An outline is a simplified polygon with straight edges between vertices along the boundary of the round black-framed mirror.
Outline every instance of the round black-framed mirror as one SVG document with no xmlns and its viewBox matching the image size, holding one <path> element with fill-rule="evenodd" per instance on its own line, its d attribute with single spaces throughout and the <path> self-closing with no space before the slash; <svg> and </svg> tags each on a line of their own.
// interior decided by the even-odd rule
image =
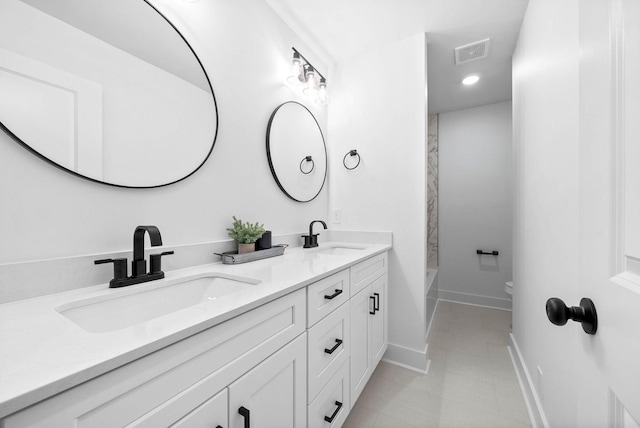
<svg viewBox="0 0 640 428">
<path fill-rule="evenodd" d="M 72 174 L 96 182 L 125 188 L 149 188 L 165 186 L 184 180 L 200 169 L 212 153 L 218 132 L 218 107 L 211 82 L 199 57 L 183 35 L 167 17 L 148 0 L 3 0 L 0 10 L 0 93 L 0 127 L 18 143 L 47 162 Z"/>
<path fill-rule="evenodd" d="M 327 173 L 327 158 L 326 145 L 321 128 L 315 117 L 307 107 L 295 101 L 288 101 L 276 107 L 269 120 L 266 136 L 266 151 L 271 172 L 278 186 L 286 196 L 297 202 L 309 202 L 316 198 L 323 189 Z"/>
</svg>

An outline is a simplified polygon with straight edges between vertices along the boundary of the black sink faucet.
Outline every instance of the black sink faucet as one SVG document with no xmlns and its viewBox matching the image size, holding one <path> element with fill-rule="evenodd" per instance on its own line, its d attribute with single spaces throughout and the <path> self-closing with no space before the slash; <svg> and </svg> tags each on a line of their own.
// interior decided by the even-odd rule
<svg viewBox="0 0 640 428">
<path fill-rule="evenodd" d="M 137 226 L 134 232 L 133 243 L 132 278 L 147 274 L 146 266 L 146 262 L 144 254 L 144 239 L 145 233 L 149 234 L 151 246 L 162 246 L 162 238 L 159 229 L 155 226 L 148 225 L 150 226 Z"/>
<path fill-rule="evenodd" d="M 151 246 L 162 246 L 162 241 L 160 231 L 156 226 L 139 226 L 134 230 L 133 245 L 132 276 L 127 277 L 127 258 L 95 260 L 95 264 L 114 263 L 114 277 L 110 282 L 110 288 L 116 288 L 164 278 L 164 273 L 161 269 L 161 257 L 167 255 L 173 254 L 173 251 L 169 251 L 150 255 L 150 269 L 147 273 L 146 262 L 144 255 L 144 239 L 145 233 L 149 234 Z"/>
<path fill-rule="evenodd" d="M 302 235 L 302 236 L 305 240 L 305 242 L 303 246 L 303 248 L 310 248 L 317 247 L 318 245 L 317 238 L 318 234 L 313 234 L 313 227 L 314 223 L 320 223 L 323 225 L 324 229 L 327 229 L 327 226 L 325 222 L 321 220 L 315 220 L 310 223 L 309 228 L 309 235 Z"/>
</svg>

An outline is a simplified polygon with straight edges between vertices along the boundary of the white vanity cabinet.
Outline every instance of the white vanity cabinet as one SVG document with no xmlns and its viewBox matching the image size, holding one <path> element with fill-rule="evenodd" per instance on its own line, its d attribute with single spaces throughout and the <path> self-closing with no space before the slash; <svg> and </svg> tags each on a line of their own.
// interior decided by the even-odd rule
<svg viewBox="0 0 640 428">
<path fill-rule="evenodd" d="M 167 427 L 192 428 L 269 428 L 339 428 L 345 421 L 353 405 L 387 348 L 387 255 L 386 251 L 345 268 L 309 285 L 177 342 L 167 338 L 165 347 L 145 355 L 145 349 L 136 350 L 141 357 L 132 361 L 127 354 L 127 364 L 118 363 L 118 355 L 104 362 L 110 371 L 79 384 L 70 379 L 68 389 L 0 420 L 1 428 L 110 428 L 114 427 L 147 428 Z M 114 340 L 123 332 L 104 333 L 103 340 Z M 91 378 L 91 365 L 81 374 Z"/>
<path fill-rule="evenodd" d="M 171 426 L 197 427 L 199 423 L 212 421 L 210 427 L 245 426 L 237 423 L 237 414 L 231 414 L 235 405 L 248 407 L 254 403 L 256 394 L 244 385 L 259 387 L 283 397 L 306 396 L 306 294 L 304 289 L 294 292 L 102 375 L 5 418 L 0 425 L 4 428 L 44 427 L 48 428 L 156 427 Z M 283 427 L 297 427 L 299 421 L 306 421 L 306 402 L 296 398 L 289 420 L 296 423 L 275 426 Z M 259 375 L 276 367 L 283 367 L 278 373 L 268 373 L 269 379 Z M 283 377 L 295 376 L 295 382 L 284 384 Z M 272 426 L 257 419 L 253 426 Z M 260 408 L 255 407 L 255 419 L 261 416 Z"/>
<path fill-rule="evenodd" d="M 309 286 L 307 296 L 308 334 L 308 427 L 334 428 L 342 426 L 350 410 L 387 348 L 387 302 L 388 255 L 383 253 L 366 260 Z"/>
<path fill-rule="evenodd" d="M 349 411 L 348 372 L 350 337 L 348 302 L 350 294 L 350 269 L 345 269 L 307 287 L 307 329 L 308 345 L 307 349 L 308 367 L 307 393 L 308 407 L 308 427 L 334 428 L 342 425 Z"/>
<path fill-rule="evenodd" d="M 351 270 L 352 288 L 356 290 L 356 294 L 352 296 L 350 301 L 351 333 L 350 378 L 350 391 L 351 405 L 354 404 L 387 349 L 387 331 L 388 327 L 387 296 L 388 283 L 387 262 L 387 257 L 386 253 L 361 263 Z"/>
</svg>

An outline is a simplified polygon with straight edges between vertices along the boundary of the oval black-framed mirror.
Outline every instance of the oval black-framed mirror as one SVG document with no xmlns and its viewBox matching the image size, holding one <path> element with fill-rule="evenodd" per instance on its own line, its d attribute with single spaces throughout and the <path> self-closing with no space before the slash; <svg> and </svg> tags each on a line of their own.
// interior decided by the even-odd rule
<svg viewBox="0 0 640 428">
<path fill-rule="evenodd" d="M 316 198 L 320 193 L 326 180 L 327 170 L 327 156 L 325 140 L 320 126 L 311 111 L 303 105 L 294 101 L 288 101 L 278 106 L 271 115 L 267 128 L 266 143 L 267 157 L 272 174 L 277 184 L 285 195 L 297 202 L 308 202 Z"/>
<path fill-rule="evenodd" d="M 212 154 L 218 131 L 218 108 L 212 85 L 200 59 L 186 39 L 167 17 L 148 0 L 3 0 L 0 7 L 0 128 L 21 145 L 47 162 L 72 174 L 96 182 L 119 187 L 136 188 L 161 187 L 181 181 L 195 173 Z"/>
</svg>

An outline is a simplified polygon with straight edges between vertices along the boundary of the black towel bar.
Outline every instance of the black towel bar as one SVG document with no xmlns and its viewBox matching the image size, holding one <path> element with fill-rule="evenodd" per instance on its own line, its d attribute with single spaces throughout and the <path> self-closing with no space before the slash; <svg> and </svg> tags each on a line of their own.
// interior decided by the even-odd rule
<svg viewBox="0 0 640 428">
<path fill-rule="evenodd" d="M 478 249 L 477 251 L 476 249 L 476 254 L 481 255 L 489 255 L 498 256 L 499 254 L 499 252 L 494 250 L 495 251 L 486 252 L 482 250 Z"/>
</svg>

